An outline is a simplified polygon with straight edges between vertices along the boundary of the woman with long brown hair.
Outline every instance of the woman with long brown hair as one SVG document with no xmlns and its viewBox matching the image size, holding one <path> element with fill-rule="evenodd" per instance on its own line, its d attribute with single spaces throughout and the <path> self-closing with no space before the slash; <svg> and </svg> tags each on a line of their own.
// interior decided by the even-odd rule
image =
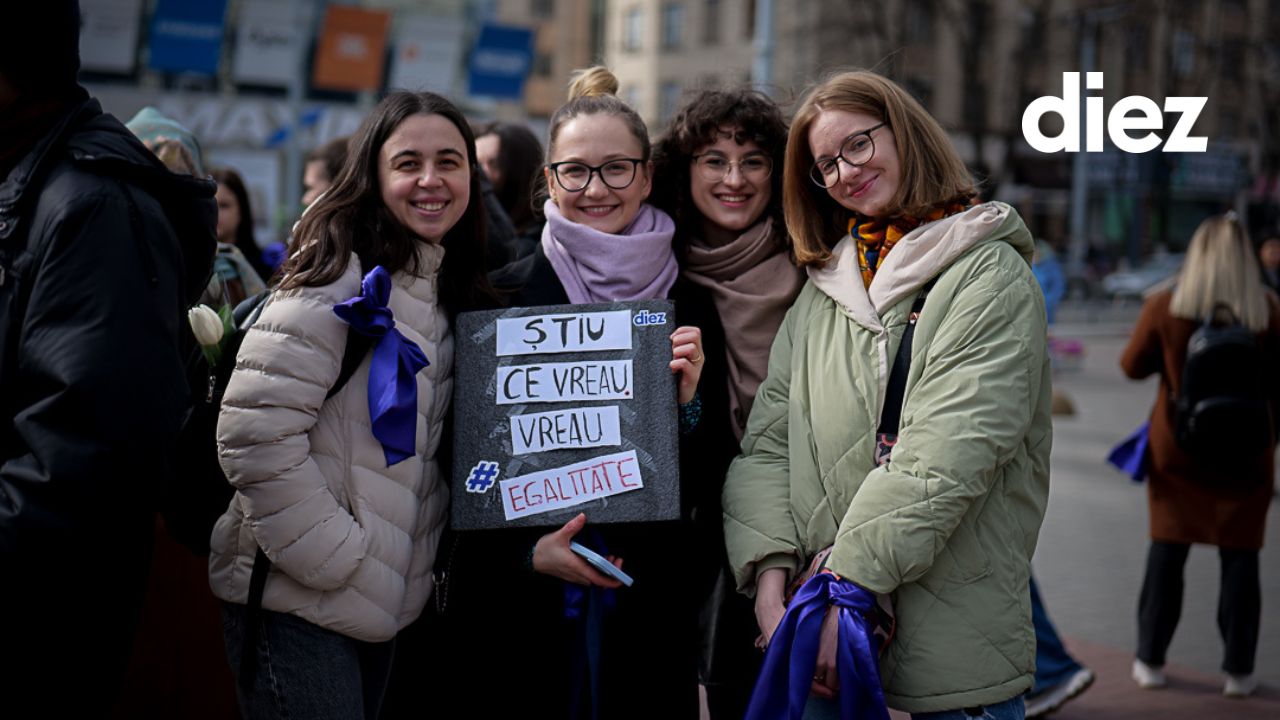
<svg viewBox="0 0 1280 720">
<path fill-rule="evenodd" d="M 395 635 L 418 617 L 433 589 L 432 569 L 447 510 L 448 492 L 437 458 L 453 387 L 452 316 L 497 301 L 483 271 L 484 221 L 479 201 L 478 169 L 471 129 L 454 105 L 434 93 L 395 92 L 378 104 L 354 137 L 351 158 L 328 192 L 314 203 L 300 222 L 278 285 L 241 345 L 217 426 L 221 466 L 237 492 L 211 537 L 210 585 L 224 604 L 224 625 L 231 665 L 241 676 L 240 702 L 247 717 L 377 718 L 389 676 Z M 253 577 L 264 578 L 261 625 L 252 622 L 248 604 Z M 361 358 L 347 358 L 356 332 L 370 338 Z M 344 386 L 340 379 L 348 367 L 355 367 Z"/>
</svg>

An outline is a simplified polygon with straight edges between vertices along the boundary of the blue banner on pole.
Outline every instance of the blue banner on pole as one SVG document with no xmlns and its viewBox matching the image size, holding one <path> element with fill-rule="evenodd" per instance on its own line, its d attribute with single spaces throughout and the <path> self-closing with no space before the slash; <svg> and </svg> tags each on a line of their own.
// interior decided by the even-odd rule
<svg viewBox="0 0 1280 720">
<path fill-rule="evenodd" d="M 221 51 L 227 0 L 158 0 L 152 23 L 149 50 L 149 66 L 154 69 L 171 72 L 191 72 L 213 75 L 217 72 Z"/>
<path fill-rule="evenodd" d="M 523 85 L 532 63 L 533 43 L 533 33 L 531 29 L 487 24 L 482 27 L 471 58 L 469 68 L 469 95 L 519 100 L 523 94 Z"/>
</svg>

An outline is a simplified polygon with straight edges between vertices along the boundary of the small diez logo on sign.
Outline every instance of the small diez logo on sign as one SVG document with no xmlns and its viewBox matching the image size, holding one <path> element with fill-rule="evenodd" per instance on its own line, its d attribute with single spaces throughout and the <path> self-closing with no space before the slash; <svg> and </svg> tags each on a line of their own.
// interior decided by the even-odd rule
<svg viewBox="0 0 1280 720">
<path fill-rule="evenodd" d="M 636 312 L 633 318 L 633 324 L 641 327 L 659 325 L 665 325 L 667 321 L 665 312 L 653 312 L 645 310 L 641 310 Z"/>
<path fill-rule="evenodd" d="M 485 493 L 495 484 L 499 471 L 497 462 L 480 461 L 471 471 L 466 481 L 466 491 L 473 493 Z"/>
</svg>

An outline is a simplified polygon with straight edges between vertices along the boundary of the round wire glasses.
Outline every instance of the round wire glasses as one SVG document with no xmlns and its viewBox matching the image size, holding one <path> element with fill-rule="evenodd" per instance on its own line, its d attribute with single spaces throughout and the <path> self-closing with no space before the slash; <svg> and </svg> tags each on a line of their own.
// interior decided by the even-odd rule
<svg viewBox="0 0 1280 720">
<path fill-rule="evenodd" d="M 736 161 L 730 160 L 718 152 L 710 152 L 692 156 L 698 173 L 705 182 L 717 183 L 727 178 L 735 166 L 743 178 L 754 183 L 762 182 L 771 176 L 773 165 L 772 158 L 763 153 L 750 154 Z"/>
</svg>

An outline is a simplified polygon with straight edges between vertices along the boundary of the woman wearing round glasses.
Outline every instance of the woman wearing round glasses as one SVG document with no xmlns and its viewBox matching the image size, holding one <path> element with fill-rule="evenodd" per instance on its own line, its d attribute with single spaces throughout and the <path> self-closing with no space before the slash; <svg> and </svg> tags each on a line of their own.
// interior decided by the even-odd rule
<svg viewBox="0 0 1280 720">
<path fill-rule="evenodd" d="M 798 262 L 810 276 L 771 349 L 769 374 L 756 397 L 740 456 L 729 469 L 724 496 L 727 547 L 740 590 L 754 595 L 764 634 L 771 637 L 783 613 L 784 587 L 826 549 L 831 552 L 819 566 L 859 591 L 892 597 L 898 624 L 892 641 L 880 647 L 878 663 L 888 705 L 923 717 L 958 718 L 982 705 L 990 718 L 1022 718 L 1022 695 L 1032 684 L 1035 646 L 1028 589 L 1030 563 L 1047 498 L 1050 437 L 1050 387 L 1044 303 L 1030 268 L 1034 241 L 1015 212 L 1003 203 L 972 204 L 974 183 L 943 129 L 903 88 L 872 72 L 838 73 L 809 93 L 795 116 L 786 152 L 783 208 Z M 826 611 L 808 708 L 816 716 L 832 715 L 842 691 L 836 659 L 836 611 Z M 898 358 L 907 328 L 914 336 Z"/>
<path fill-rule="evenodd" d="M 698 476 L 706 480 L 694 489 L 697 576 L 694 583 L 701 607 L 699 672 L 712 718 L 743 718 L 761 656 L 752 647 L 756 624 L 750 601 L 735 592 L 726 561 L 720 494 L 728 464 L 736 456 L 756 390 L 766 374 L 770 346 L 785 313 L 800 290 L 804 276 L 791 260 L 782 215 L 781 169 L 787 131 L 781 111 L 769 97 L 751 90 L 704 90 L 679 111 L 654 149 L 656 182 L 653 203 L 671 215 L 676 223 L 675 246 L 682 277 L 697 292 L 690 292 L 681 309 L 687 320 L 701 328 L 708 353 L 700 392 L 703 410 Z"/>
<path fill-rule="evenodd" d="M 452 666 L 448 691 L 468 698 L 469 712 L 478 717 L 697 717 L 696 608 L 688 579 L 689 534 L 685 522 L 622 524 L 584 528 L 587 517 L 580 513 L 557 531 L 511 529 L 458 533 L 449 572 L 443 622 L 456 636 L 445 654 Z M 494 284 L 507 290 L 512 307 L 674 298 L 684 291 L 672 247 L 674 223 L 666 214 L 645 203 L 653 184 L 647 128 L 635 111 L 616 98 L 617 80 L 603 67 L 582 72 L 570 86 L 570 99 L 550 119 L 545 176 L 548 197 L 543 207 L 547 222 L 534 253 L 493 274 Z M 701 481 L 684 470 L 698 438 L 696 390 L 704 359 L 700 330 L 687 325 L 673 328 L 671 370 L 678 375 L 682 480 Z M 625 588 L 569 550 L 571 539 L 608 557 L 636 580 Z"/>
</svg>

